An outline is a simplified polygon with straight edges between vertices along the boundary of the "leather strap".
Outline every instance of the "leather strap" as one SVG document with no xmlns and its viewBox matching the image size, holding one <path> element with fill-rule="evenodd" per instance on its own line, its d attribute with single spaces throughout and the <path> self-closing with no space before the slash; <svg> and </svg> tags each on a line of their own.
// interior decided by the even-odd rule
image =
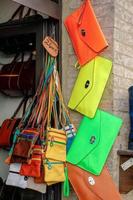
<svg viewBox="0 0 133 200">
<path fill-rule="evenodd" d="M 13 77 L 13 71 L 14 71 L 16 66 L 15 65 L 20 56 L 21 56 L 21 61 L 19 61 L 23 63 L 22 64 L 20 68 L 19 74 L 16 75 L 18 75 L 17 84 L 18 88 L 21 88 L 19 86 L 19 82 L 20 74 L 24 66 L 23 62 L 24 64 L 24 53 L 20 54 L 16 54 L 15 58 L 14 59 L 11 64 L 13 67 L 10 74 L 8 81 L 8 86 L 10 90 L 11 88 L 11 81 Z"/>
<path fill-rule="evenodd" d="M 44 69 L 41 74 L 40 80 L 35 94 L 33 98 L 31 103 L 29 105 L 26 111 L 26 112 L 23 117 L 21 121 L 21 126 L 18 128 L 22 128 L 20 127 L 24 125 L 22 124 L 26 124 L 25 123 L 29 117 L 30 116 L 31 116 L 32 111 L 37 102 L 37 101 L 42 90 L 44 79 Z"/>
<path fill-rule="evenodd" d="M 54 79 L 56 87 L 56 90 L 58 94 L 59 98 L 59 119 L 62 126 L 63 127 L 72 123 L 72 121 L 69 114 L 68 110 L 64 102 L 64 99 L 62 94 L 60 80 L 58 72 L 56 67 L 55 66 L 54 75 Z"/>
<path fill-rule="evenodd" d="M 54 82 L 53 75 L 51 75 L 49 87 L 49 93 L 48 108 L 48 114 L 47 127 L 51 127 L 51 117 L 52 109 L 54 101 L 55 95 L 55 86 Z"/>
<path fill-rule="evenodd" d="M 29 8 L 27 12 L 24 17 L 29 17 L 32 11 L 34 14 L 35 15 L 37 15 L 37 11 L 30 8 Z"/>
<path fill-rule="evenodd" d="M 82 21 L 83 14 L 84 14 L 87 2 L 88 1 L 90 0 L 84 0 L 83 3 L 82 7 L 82 11 L 79 17 L 78 24 L 79 25 L 81 25 Z"/>
<path fill-rule="evenodd" d="M 20 87 L 20 82 L 21 72 L 22 72 L 24 67 L 26 66 L 24 65 L 29 65 L 29 64 L 32 60 L 33 55 L 32 52 L 31 52 L 29 57 L 27 61 L 26 62 L 25 64 L 24 59 L 24 52 L 22 52 L 21 63 L 22 63 L 19 71 L 17 82 L 17 87 L 21 90 L 22 90 L 24 89 Z"/>
<path fill-rule="evenodd" d="M 46 55 L 46 59 L 45 68 L 42 73 L 41 76 L 39 84 L 35 95 L 32 102 L 27 109 L 27 111 L 22 120 L 23 123 L 28 120 L 28 127 L 29 125 L 33 127 L 35 126 L 40 127 L 40 123 L 42 123 L 43 122 L 43 127 L 46 124 L 42 120 L 46 121 L 46 116 L 43 117 L 43 111 L 46 115 L 47 112 L 45 107 L 47 106 L 45 105 L 48 98 L 47 89 L 50 77 L 53 71 L 54 65 L 54 59 L 51 59 L 50 56 L 49 57 L 47 53 Z M 44 73 L 45 71 L 46 68 L 46 74 Z"/>
<path fill-rule="evenodd" d="M 21 19 L 23 16 L 24 6 L 22 5 L 20 5 L 13 14 L 10 20 L 8 21 L 13 21 L 17 15 L 19 15 L 19 19 Z"/>
<path fill-rule="evenodd" d="M 37 11 L 30 8 L 28 8 L 28 10 L 24 16 L 23 17 L 25 6 L 21 5 L 20 5 L 16 10 L 11 17 L 12 18 L 8 21 L 12 21 L 16 18 L 15 17 L 19 16 L 18 17 L 19 20 L 25 18 L 25 17 L 29 17 L 32 11 L 33 12 L 35 16 L 37 13 Z"/>
<path fill-rule="evenodd" d="M 23 104 L 24 104 L 22 117 L 24 114 L 26 109 L 26 105 L 28 100 L 28 97 L 24 97 L 19 104 L 17 108 L 11 118 L 12 119 L 14 119 L 20 110 Z"/>
</svg>

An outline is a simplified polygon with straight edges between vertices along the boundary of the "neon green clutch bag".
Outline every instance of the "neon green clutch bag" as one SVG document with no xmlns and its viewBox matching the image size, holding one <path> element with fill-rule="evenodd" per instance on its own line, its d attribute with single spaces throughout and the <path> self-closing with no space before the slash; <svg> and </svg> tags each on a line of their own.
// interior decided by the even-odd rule
<svg viewBox="0 0 133 200">
<path fill-rule="evenodd" d="M 92 173 L 92 174 L 99 175 L 101 172 L 103 168 L 109 153 L 112 147 L 119 132 L 120 128 L 122 124 L 122 119 L 119 118 L 106 112 L 99 110 L 98 109 L 95 116 L 93 119 L 87 118 L 89 117 L 84 117 L 81 122 L 78 130 L 74 140 L 73 144 L 72 144 L 67 156 L 67 161 L 83 169 Z"/>
<path fill-rule="evenodd" d="M 85 65 L 81 68 L 77 78 L 76 82 L 72 91 L 72 93 L 71 97 L 69 101 L 68 107 L 81 113 L 82 114 L 91 118 L 93 118 L 100 102 L 101 98 L 110 74 L 112 66 L 112 62 L 109 60 L 105 58 L 97 56 L 97 57 L 90 62 Z"/>
</svg>

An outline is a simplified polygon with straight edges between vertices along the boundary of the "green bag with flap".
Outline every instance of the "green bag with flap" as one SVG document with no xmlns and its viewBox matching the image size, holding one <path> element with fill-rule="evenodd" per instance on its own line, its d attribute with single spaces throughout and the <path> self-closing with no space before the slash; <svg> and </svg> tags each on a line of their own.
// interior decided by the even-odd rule
<svg viewBox="0 0 133 200">
<path fill-rule="evenodd" d="M 109 153 L 112 147 L 119 132 L 120 128 L 122 124 L 122 119 L 119 118 L 114 115 L 108 113 L 101 110 L 97 110 L 95 117 L 92 119 L 85 116 L 82 120 L 79 127 L 77 134 L 73 143 L 68 153 L 67 157 L 67 161 L 79 167 L 96 175 L 100 175 L 101 172 L 103 168 Z"/>
</svg>

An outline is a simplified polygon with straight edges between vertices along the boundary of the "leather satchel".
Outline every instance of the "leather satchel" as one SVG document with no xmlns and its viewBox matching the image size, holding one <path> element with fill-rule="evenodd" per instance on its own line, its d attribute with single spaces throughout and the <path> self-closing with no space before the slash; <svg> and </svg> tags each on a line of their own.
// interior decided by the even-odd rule
<svg viewBox="0 0 133 200">
<path fill-rule="evenodd" d="M 111 71 L 112 66 L 112 62 L 109 60 L 105 58 L 97 56 L 97 57 L 90 62 L 86 64 L 83 68 L 81 68 L 79 73 L 70 98 L 69 102 L 68 107 L 81 113 L 82 114 L 91 118 L 93 118 L 95 114 L 101 99 Z"/>
<path fill-rule="evenodd" d="M 85 0 L 84 4 L 79 8 L 76 10 L 65 19 L 65 25 L 68 32 L 74 48 L 78 61 L 81 66 L 88 62 L 94 58 L 105 49 L 108 45 L 108 44 L 101 29 L 96 17 L 93 9 L 91 5 L 90 0 Z"/>
<path fill-rule="evenodd" d="M 101 172 L 100 176 L 96 176 L 76 166 L 69 163 L 68 164 L 68 175 L 70 182 L 72 185 L 75 192 L 76 193 L 79 200 L 121 200 L 121 197 L 119 193 L 107 168 L 108 167 L 104 167 L 103 171 Z"/>
<path fill-rule="evenodd" d="M 11 143 L 11 136 L 17 125 L 19 124 L 20 120 L 19 118 L 14 118 L 16 119 L 8 119 L 4 120 L 0 129 L 0 146 L 3 147 L 9 147 Z"/>
<path fill-rule="evenodd" d="M 81 122 L 74 140 L 69 151 L 67 155 L 67 161 L 91 173 L 96 175 L 100 175 L 104 166 L 109 153 L 112 147 L 119 132 L 120 128 L 122 124 L 122 119 L 119 118 L 114 115 L 108 113 L 101 110 L 98 110 L 94 118 L 93 119 L 87 118 L 89 117 L 84 117 Z"/>
<path fill-rule="evenodd" d="M 24 102 L 24 105 L 23 114 L 25 113 L 25 109 L 27 100 L 27 98 L 23 98 L 18 107 L 11 118 L 4 120 L 4 121 L 1 126 L 0 131 L 0 147 L 10 147 L 12 143 L 13 137 L 13 133 L 15 130 L 15 129 L 18 125 L 20 121 L 20 118 L 16 118 L 16 116 Z"/>
<path fill-rule="evenodd" d="M 16 54 L 16 55 L 11 63 L 7 64 L 5 64 L 2 68 L 0 72 L 0 90 L 3 90 L 20 91 L 24 92 L 25 91 L 34 91 L 35 69 L 35 60 L 32 60 L 32 53 L 29 57 L 27 61 L 24 61 L 24 55 L 23 53 L 21 54 Z M 19 63 L 18 60 L 18 59 L 20 59 Z"/>
</svg>

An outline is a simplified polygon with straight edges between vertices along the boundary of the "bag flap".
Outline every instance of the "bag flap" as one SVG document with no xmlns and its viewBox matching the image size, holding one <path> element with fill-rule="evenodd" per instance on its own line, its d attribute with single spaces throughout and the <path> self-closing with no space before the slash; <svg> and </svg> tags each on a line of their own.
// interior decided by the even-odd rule
<svg viewBox="0 0 133 200">
<path fill-rule="evenodd" d="M 77 132 L 77 134 L 73 143 L 68 153 L 67 157 L 67 161 L 73 164 L 77 164 L 78 163 L 85 157 L 93 150 L 97 147 L 100 141 L 101 127 L 101 112 L 102 111 L 98 110 L 94 118 L 93 119 L 87 118 L 89 117 L 84 117 L 81 122 Z"/>
<path fill-rule="evenodd" d="M 93 60 L 88 63 L 83 67 L 81 68 L 79 73 L 75 84 L 73 89 L 71 97 L 69 101 L 68 106 L 69 107 L 72 109 L 75 109 L 87 95 L 91 90 L 93 86 L 94 82 L 94 77 L 95 65 L 96 63 L 94 58 Z"/>
<path fill-rule="evenodd" d="M 117 190 L 112 178 L 106 166 L 103 169 L 100 175 L 101 176 L 96 176 L 76 166 L 69 163 L 67 164 L 68 168 L 68 171 L 69 179 L 79 199 L 83 199 L 86 200 L 90 199 L 101 200 L 122 200 L 118 191 Z M 80 185 L 79 183 L 80 180 Z M 81 186 L 82 184 L 82 188 Z"/>
<path fill-rule="evenodd" d="M 70 20 L 71 25 L 75 24 L 76 22 L 77 26 L 77 30 L 75 34 L 79 34 L 79 38 L 88 46 L 96 52 L 98 52 L 102 50 L 104 48 L 108 46 L 108 44 L 103 33 L 95 15 L 94 11 L 89 0 L 87 0 L 85 4 L 84 4 L 78 9 L 69 16 L 66 18 L 65 25 L 67 22 L 67 20 Z"/>
<path fill-rule="evenodd" d="M 90 190 L 88 179 L 86 182 L 86 178 L 89 179 L 89 175 L 91 177 L 94 175 L 89 174 L 87 171 L 83 170 L 80 168 L 76 166 L 69 163 L 67 163 L 68 171 L 68 176 L 71 183 L 73 187 L 75 192 L 76 192 L 78 199 L 89 200 L 87 199 L 103 200 L 97 195 L 96 194 L 93 190 Z M 94 184 L 93 187 L 95 187 Z M 79 183 L 80 181 L 80 185 Z M 82 188 L 81 186 L 82 184 Z"/>
<path fill-rule="evenodd" d="M 99 145 L 99 150 L 100 152 L 100 148 L 105 148 L 104 154 L 109 153 L 110 150 L 115 140 L 115 139 L 119 132 L 120 128 L 122 124 L 122 119 L 116 116 L 98 109 L 94 118 L 91 119 L 85 116 L 81 122 L 81 123 L 74 141 L 71 147 L 69 153 L 68 151 L 67 161 L 73 164 L 78 164 L 82 159 L 82 165 L 84 162 L 84 158 L 85 158 L 92 153 Z M 100 157 L 95 156 L 91 157 L 92 158 L 86 162 L 91 162 L 92 165 L 98 161 L 98 157 L 100 160 L 100 158 L 102 154 L 99 154 L 99 156 Z M 94 154 L 97 155 L 98 155 L 98 154 Z"/>
</svg>

